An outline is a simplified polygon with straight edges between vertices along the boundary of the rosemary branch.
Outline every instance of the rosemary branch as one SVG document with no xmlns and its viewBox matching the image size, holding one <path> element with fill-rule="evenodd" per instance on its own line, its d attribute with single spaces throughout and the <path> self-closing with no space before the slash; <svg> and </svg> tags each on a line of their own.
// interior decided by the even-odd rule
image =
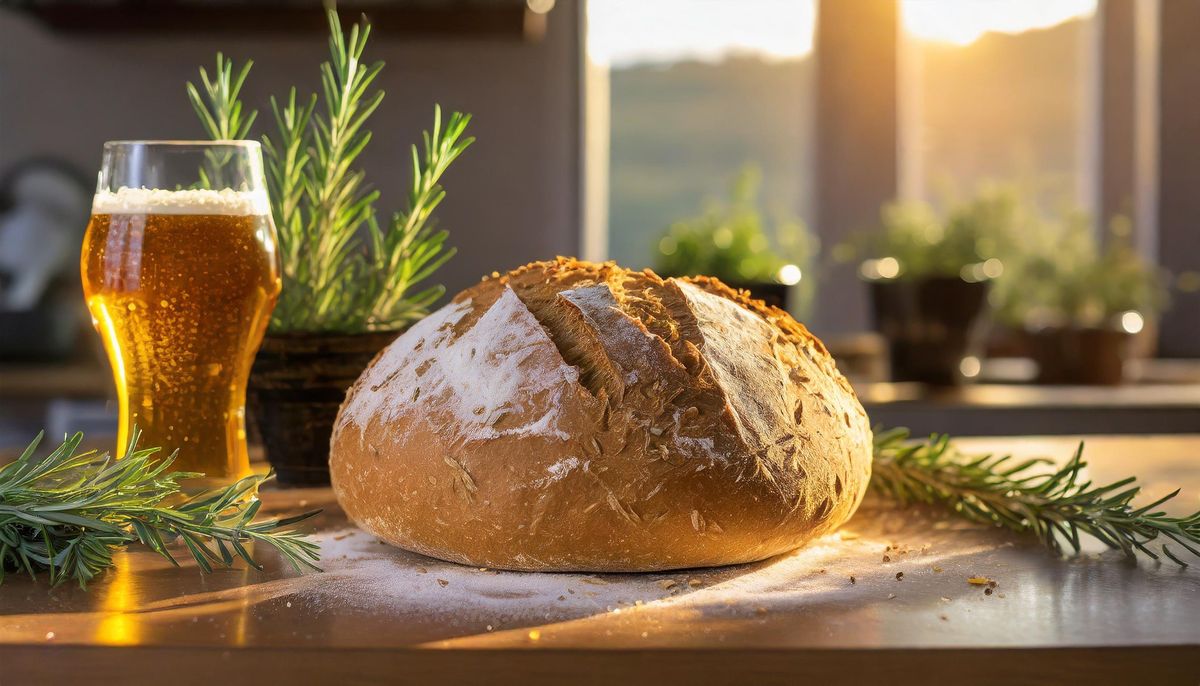
<svg viewBox="0 0 1200 686">
<path fill-rule="evenodd" d="M 438 182 L 452 162 L 475 140 L 463 135 L 471 117 L 455 111 L 443 125 L 440 108 L 435 108 L 434 129 L 424 133 L 424 156 L 412 146 L 413 181 L 406 208 L 381 224 L 375 206 L 381 195 L 367 183 L 364 172 L 354 165 L 372 138 L 365 126 L 385 95 L 371 88 L 384 63 L 362 61 L 372 26 L 364 20 L 345 32 L 335 11 L 328 11 L 330 59 L 321 65 L 321 97 L 298 98 L 294 86 L 286 99 L 270 98 L 276 133 L 262 136 L 267 182 L 281 252 L 283 288 L 271 320 L 271 332 L 322 331 L 346 333 L 398 329 L 423 316 L 445 290 L 440 284 L 414 292 L 414 286 L 430 276 L 456 253 L 447 243 L 448 232 L 435 229 L 431 216 L 446 194 Z M 201 88 L 188 83 L 187 96 L 211 139 L 247 137 L 256 112 L 246 109 L 238 96 L 252 63 L 237 69 L 219 53 L 214 78 L 201 68 Z"/>
<path fill-rule="evenodd" d="M 214 140 L 237 140 L 247 137 L 257 115 L 253 110 L 244 115 L 243 106 L 238 96 L 253 62 L 248 61 L 234 76 L 232 61 L 225 59 L 222 53 L 217 53 L 216 68 L 211 78 L 205 69 L 200 69 L 201 82 L 205 93 L 205 98 L 201 97 L 199 90 L 192 82 L 187 84 L 189 98 L 207 134 Z M 219 188 L 225 185 L 224 172 L 233 157 L 229 151 L 208 150 L 205 155 L 205 163 L 199 171 L 201 188 Z M 206 99 L 213 104 L 211 111 L 202 105 Z"/>
<path fill-rule="evenodd" d="M 1156 508 L 1177 496 L 1178 490 L 1138 508 L 1131 504 L 1141 491 L 1134 476 L 1101 486 L 1084 479 L 1083 443 L 1060 469 L 1047 469 L 1053 462 L 1043 457 L 1018 461 L 1007 455 L 969 456 L 958 450 L 947 435 L 935 435 L 924 441 L 910 441 L 907 429 L 878 430 L 875 438 L 872 489 L 902 503 L 919 502 L 946 507 L 972 521 L 999 526 L 1019 533 L 1032 534 L 1056 554 L 1080 553 L 1082 535 L 1090 536 L 1134 559 L 1137 550 L 1156 560 L 1160 557 L 1150 545 L 1161 538 L 1169 539 L 1159 547 L 1160 553 L 1179 565 L 1188 566 L 1167 543 L 1174 543 L 1196 556 L 1200 556 L 1200 511 L 1184 517 L 1169 516 Z"/>
<path fill-rule="evenodd" d="M 33 457 L 43 437 L 40 433 L 17 460 L 0 468 L 0 584 L 6 571 L 47 572 L 52 586 L 73 578 L 83 588 L 94 576 L 113 565 L 113 550 L 137 541 L 179 566 L 167 544 L 181 541 L 203 572 L 211 572 L 214 565 L 230 566 L 236 557 L 261 570 L 245 544 L 256 542 L 272 547 L 296 570 L 318 570 L 319 547 L 289 527 L 317 514 L 317 510 L 286 518 L 254 521 L 261 505 L 253 490 L 269 476 L 248 476 L 229 486 L 186 498 L 180 492 L 180 480 L 202 476 L 194 473 L 168 471 L 175 455 L 157 461 L 158 448 L 137 448 L 140 434 L 135 428 L 125 457 L 118 460 L 98 451 L 75 452 L 84 436 L 77 432 L 44 458 Z"/>
</svg>

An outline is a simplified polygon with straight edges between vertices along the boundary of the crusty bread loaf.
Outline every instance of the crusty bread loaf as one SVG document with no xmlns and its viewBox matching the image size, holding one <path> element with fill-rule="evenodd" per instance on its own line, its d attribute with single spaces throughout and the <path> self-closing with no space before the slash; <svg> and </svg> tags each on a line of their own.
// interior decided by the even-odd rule
<svg viewBox="0 0 1200 686">
<path fill-rule="evenodd" d="M 364 529 L 397 546 L 446 560 L 493 568 L 546 571 L 645 571 L 751 562 L 793 549 L 845 522 L 857 508 L 870 478 L 871 434 L 865 412 L 821 343 L 787 314 L 709 278 L 663 279 L 654 274 L 561 258 L 487 278 L 405 332 L 375 359 L 349 392 L 334 429 L 330 461 L 334 489 L 347 514 Z"/>
</svg>

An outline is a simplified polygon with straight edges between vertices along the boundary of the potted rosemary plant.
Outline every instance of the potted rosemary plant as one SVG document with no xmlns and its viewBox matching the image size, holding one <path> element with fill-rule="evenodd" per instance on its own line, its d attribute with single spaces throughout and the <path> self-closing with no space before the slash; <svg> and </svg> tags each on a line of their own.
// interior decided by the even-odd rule
<svg viewBox="0 0 1200 686">
<path fill-rule="evenodd" d="M 1124 379 L 1124 363 L 1130 355 L 1134 336 L 1151 329 L 1168 302 L 1165 281 L 1159 269 L 1140 257 L 1129 242 L 1129 220 L 1117 217 L 1110 225 L 1107 240 L 1100 246 L 1086 214 L 1075 212 L 1040 232 L 1037 239 L 1012 258 L 1012 279 L 1006 279 L 1002 290 L 1002 316 L 1025 331 L 1029 351 L 1038 366 L 1038 382 L 1049 384 L 1116 385 Z"/>
<path fill-rule="evenodd" d="M 736 177 L 728 201 L 711 201 L 701 215 L 675 222 L 659 239 L 654 269 L 663 276 L 685 276 L 708 275 L 717 277 L 732 287 L 748 290 L 755 297 L 804 317 L 812 302 L 816 285 L 810 271 L 817 253 L 816 239 L 798 218 L 779 217 L 771 228 L 759 206 L 760 173 L 753 167 L 745 167 Z M 769 234 L 776 236 L 774 246 Z"/>
<path fill-rule="evenodd" d="M 1002 274 L 1004 267 L 1001 257 L 1018 217 L 1018 205 L 1014 194 L 999 188 L 983 190 L 973 199 L 953 207 L 943 219 L 923 203 L 893 203 L 882 208 L 880 229 L 864 237 L 860 250 L 870 256 L 860 265 L 860 274 L 868 285 L 875 328 L 887 340 L 892 380 L 915 381 L 936 385 L 957 385 L 977 373 L 987 326 L 991 282 Z"/>
<path fill-rule="evenodd" d="M 440 108 L 435 108 L 433 128 L 424 134 L 422 151 L 412 147 L 412 180 L 405 209 L 381 220 L 375 208 L 380 192 L 369 187 L 355 162 L 372 137 L 364 126 L 385 95 L 371 86 L 384 65 L 361 60 L 371 28 L 365 20 L 344 33 L 336 12 L 328 12 L 330 60 L 321 65 L 322 94 L 300 99 L 294 86 L 286 97 L 269 100 L 276 130 L 262 136 L 272 213 L 279 236 L 283 289 L 251 374 L 248 400 L 268 457 L 283 485 L 318 485 L 328 483 L 328 448 L 332 426 L 346 391 L 369 361 L 403 329 L 423 316 L 444 291 L 441 285 L 419 286 L 456 252 L 446 245 L 447 231 L 437 229 L 431 216 L 445 195 L 439 179 L 474 139 L 463 135 L 471 116 L 455 112 L 443 121 Z M 218 53 L 214 75 L 200 69 L 200 86 L 188 83 L 188 96 L 208 135 L 216 140 L 248 138 L 256 113 L 243 105 L 238 95 L 253 63 L 248 62 L 239 69 Z"/>
</svg>

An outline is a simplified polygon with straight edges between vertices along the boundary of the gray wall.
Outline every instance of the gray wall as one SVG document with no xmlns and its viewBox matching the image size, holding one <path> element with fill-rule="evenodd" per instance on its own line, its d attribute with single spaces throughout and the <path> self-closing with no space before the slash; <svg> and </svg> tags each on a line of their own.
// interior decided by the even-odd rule
<svg viewBox="0 0 1200 686">
<path fill-rule="evenodd" d="M 431 122 L 433 103 L 473 113 L 472 133 L 480 139 L 444 180 L 448 195 L 438 215 L 460 252 L 438 275 L 452 293 L 476 281 L 481 275 L 557 254 L 575 254 L 579 248 L 579 4 L 566 2 L 551 12 L 545 37 L 536 42 L 495 38 L 416 40 L 374 34 L 367 56 L 388 62 L 377 83 L 388 95 L 370 123 L 375 138 L 361 159 L 369 180 L 385 195 L 382 204 L 389 211 L 402 202 L 408 182 L 408 147 Z M 220 50 L 240 61 L 250 56 L 256 61 L 244 95 L 269 122 L 267 97 L 296 84 L 304 92 L 319 89 L 318 64 L 326 56 L 324 34 L 250 36 L 218 33 L 189 36 L 60 34 L 21 14 L 0 9 L 0 169 L 31 155 L 55 155 L 75 163 L 90 175 L 98 169 L 102 142 L 112 139 L 195 138 L 203 136 L 186 98 L 183 85 Z"/>
</svg>

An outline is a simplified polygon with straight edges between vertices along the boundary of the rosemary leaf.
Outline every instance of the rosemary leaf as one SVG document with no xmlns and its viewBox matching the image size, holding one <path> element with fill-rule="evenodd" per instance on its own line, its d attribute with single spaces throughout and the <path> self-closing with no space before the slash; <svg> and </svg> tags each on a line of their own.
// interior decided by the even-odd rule
<svg viewBox="0 0 1200 686">
<path fill-rule="evenodd" d="M 22 571 L 33 577 L 44 570 L 52 586 L 74 579 L 81 587 L 113 564 L 112 551 L 119 547 L 138 542 L 177 565 L 168 543 L 181 541 L 203 572 L 211 571 L 214 564 L 227 566 L 233 563 L 230 546 L 250 565 L 262 569 L 243 547 L 246 541 L 256 541 L 273 548 L 297 571 L 318 569 L 319 547 L 290 527 L 320 512 L 316 511 L 279 519 L 253 522 L 262 503 L 253 495 L 255 487 L 270 476 L 251 475 L 229 486 L 190 497 L 181 495 L 180 481 L 200 475 L 169 470 L 175 455 L 157 460 L 158 448 L 137 448 L 139 433 L 135 428 L 126 457 L 117 460 L 100 451 L 77 452 L 83 434 L 75 433 L 42 459 L 34 458 L 42 438 L 40 433 L 18 459 L 0 469 L 0 584 L 8 571 Z"/>
<path fill-rule="evenodd" d="M 1170 546 L 1176 545 L 1200 557 L 1200 511 L 1184 517 L 1171 517 L 1156 508 L 1175 497 L 1179 490 L 1137 508 L 1132 503 L 1142 490 L 1133 477 L 1098 487 L 1084 478 L 1083 443 L 1060 469 L 1048 470 L 1049 460 L 1033 459 L 1010 465 L 1010 456 L 969 456 L 958 450 L 947 435 L 935 435 L 924 441 L 911 441 L 905 429 L 876 431 L 871 486 L 876 492 L 903 503 L 919 502 L 947 508 L 967 519 L 1035 536 L 1051 550 L 1060 555 L 1079 552 L 1081 535 L 1090 536 L 1134 559 L 1138 550 L 1156 560 L 1161 554 L 1179 565 L 1188 565 Z"/>
</svg>

